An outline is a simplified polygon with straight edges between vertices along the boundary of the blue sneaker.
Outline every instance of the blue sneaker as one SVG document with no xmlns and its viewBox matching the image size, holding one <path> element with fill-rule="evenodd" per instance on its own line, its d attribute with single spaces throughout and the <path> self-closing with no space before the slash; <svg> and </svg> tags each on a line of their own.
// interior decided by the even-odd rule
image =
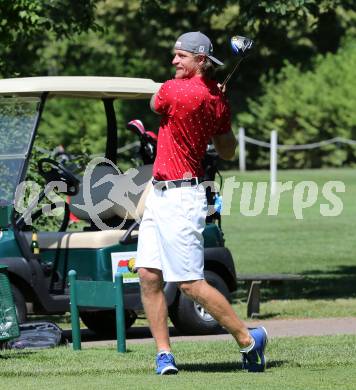
<svg viewBox="0 0 356 390">
<path fill-rule="evenodd" d="M 242 352 L 243 368 L 248 370 L 250 372 L 264 372 L 266 365 L 266 359 L 264 353 L 268 340 L 267 330 L 263 327 L 257 327 L 259 328 L 254 328 L 250 330 L 250 336 L 254 339 L 255 343 L 254 347 L 248 352 Z"/>
<path fill-rule="evenodd" d="M 176 366 L 173 353 L 168 352 L 161 352 L 157 354 L 156 361 L 156 373 L 159 375 L 173 375 L 178 373 L 178 369 Z"/>
</svg>

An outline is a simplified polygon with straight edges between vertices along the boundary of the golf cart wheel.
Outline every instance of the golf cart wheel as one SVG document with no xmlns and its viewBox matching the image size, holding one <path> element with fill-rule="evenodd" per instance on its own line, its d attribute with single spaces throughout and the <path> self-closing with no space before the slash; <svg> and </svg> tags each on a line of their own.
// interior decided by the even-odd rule
<svg viewBox="0 0 356 390">
<path fill-rule="evenodd" d="M 80 314 L 81 319 L 88 329 L 101 336 L 105 336 L 116 337 L 116 316 L 114 310 L 102 310 L 100 311 L 81 311 Z M 137 317 L 136 313 L 131 310 L 125 310 L 125 326 L 126 330 L 130 328 L 134 323 Z"/>
<path fill-rule="evenodd" d="M 27 313 L 27 311 L 25 299 L 23 295 L 19 289 L 13 284 L 11 284 L 11 288 L 16 311 L 17 318 L 19 323 L 22 323 L 26 321 Z"/>
<path fill-rule="evenodd" d="M 221 332 L 222 328 L 218 323 L 202 306 L 188 298 L 184 294 L 180 293 L 176 300 L 169 308 L 169 316 L 173 324 L 180 333 L 193 335 L 204 334 L 212 334 Z M 208 283 L 214 287 L 229 300 L 229 290 L 224 280 L 217 274 L 211 271 L 205 271 L 205 278 Z"/>
</svg>

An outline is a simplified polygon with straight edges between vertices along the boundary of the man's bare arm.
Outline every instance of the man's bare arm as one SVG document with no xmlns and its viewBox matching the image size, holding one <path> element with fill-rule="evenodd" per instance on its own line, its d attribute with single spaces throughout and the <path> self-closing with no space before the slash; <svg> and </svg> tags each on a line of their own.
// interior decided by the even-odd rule
<svg viewBox="0 0 356 390">
<path fill-rule="evenodd" d="M 220 157 L 225 160 L 232 160 L 235 155 L 235 151 L 237 144 L 236 138 L 231 129 L 229 133 L 214 136 L 212 140 L 213 140 L 214 145 L 217 152 Z"/>
<path fill-rule="evenodd" d="M 158 114 L 158 113 L 155 109 L 155 100 L 157 93 L 153 94 L 150 100 L 150 107 L 153 112 Z"/>
</svg>

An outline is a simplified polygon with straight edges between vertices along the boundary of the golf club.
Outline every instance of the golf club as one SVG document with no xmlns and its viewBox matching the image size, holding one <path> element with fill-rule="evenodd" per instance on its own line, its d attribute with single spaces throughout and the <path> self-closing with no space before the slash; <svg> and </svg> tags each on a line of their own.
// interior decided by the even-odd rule
<svg viewBox="0 0 356 390">
<path fill-rule="evenodd" d="M 221 85 L 221 89 L 223 89 L 233 74 L 237 69 L 244 56 L 245 58 L 253 46 L 254 42 L 250 39 L 245 37 L 236 35 L 237 36 L 233 36 L 230 40 L 231 46 L 233 52 L 238 58 L 237 62 L 233 69 L 227 76 Z"/>
</svg>

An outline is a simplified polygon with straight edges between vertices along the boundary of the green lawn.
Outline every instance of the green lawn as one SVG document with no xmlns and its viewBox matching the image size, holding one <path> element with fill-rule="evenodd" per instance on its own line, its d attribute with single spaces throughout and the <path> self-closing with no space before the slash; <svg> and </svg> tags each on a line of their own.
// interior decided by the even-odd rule
<svg viewBox="0 0 356 390">
<path fill-rule="evenodd" d="M 293 210 L 293 199 L 292 192 L 283 193 L 281 197 L 280 211 L 277 216 L 267 216 L 267 206 L 259 216 L 248 217 L 240 214 L 240 207 L 241 189 L 235 190 L 232 205 L 231 215 L 224 216 L 223 223 L 227 245 L 233 253 L 239 272 L 300 272 L 310 275 L 316 275 L 326 278 L 336 278 L 351 271 L 356 271 L 356 242 L 355 238 L 356 230 L 356 172 L 351 169 L 342 169 L 338 170 L 314 170 L 280 171 L 278 175 L 278 180 L 284 182 L 291 180 L 296 184 L 304 180 L 317 182 L 319 190 L 318 199 L 314 206 L 304 210 L 304 219 L 300 220 L 296 219 Z M 341 215 L 334 217 L 325 217 L 320 215 L 320 203 L 327 203 L 321 192 L 324 183 L 331 180 L 335 180 L 345 182 L 346 193 L 337 193 L 344 205 Z M 236 181 L 245 182 L 269 181 L 269 172 L 247 172 L 242 174 L 237 171 L 226 171 L 223 177 L 236 176 Z"/>
<path fill-rule="evenodd" d="M 28 351 L 24 352 L 4 351 L 0 352 L 0 374 L 2 388 L 7 390 L 18 389 L 111 389 L 115 388 L 134 389 L 234 389 L 238 388 L 249 389 L 261 388 L 266 389 L 354 389 L 356 381 L 356 335 L 331 337 L 287 338 L 273 339 L 268 346 L 268 370 L 263 374 L 247 373 L 241 370 L 240 358 L 236 345 L 233 341 L 200 342 L 196 343 L 180 342 L 175 344 L 174 351 L 181 371 L 177 377 L 159 377 L 155 375 L 153 358 L 155 353 L 153 344 L 144 344 L 130 345 L 128 354 L 118 354 L 114 348 L 93 348 L 75 352 L 68 348 L 60 348 L 35 352 Z"/>
<path fill-rule="evenodd" d="M 340 298 L 336 299 L 276 299 L 262 300 L 260 307 L 260 319 L 279 319 L 302 318 L 315 318 L 338 317 L 356 317 L 356 299 L 349 299 Z M 242 302 L 239 300 L 234 302 L 233 306 L 235 310 L 242 319 L 247 320 L 246 311 L 247 311 L 246 298 L 246 292 Z M 265 295 L 271 295 L 271 292 L 264 290 Z"/>
<path fill-rule="evenodd" d="M 268 195 L 266 204 L 261 214 L 257 216 L 246 216 L 242 214 L 240 205 L 241 195 L 241 188 L 235 190 L 232 204 L 231 215 L 224 216 L 223 223 L 227 245 L 233 253 L 237 270 L 243 273 L 252 273 L 257 272 L 268 273 L 283 272 L 300 273 L 308 277 L 306 281 L 291 284 L 292 288 L 288 291 L 288 297 L 296 298 L 331 299 L 356 297 L 356 286 L 354 282 L 356 274 L 356 174 L 353 169 L 335 169 L 331 170 L 310 170 L 282 171 L 278 172 L 278 180 L 282 182 L 293 181 L 293 188 L 302 181 L 312 181 L 317 184 L 318 194 L 316 203 L 303 211 L 303 219 L 296 219 L 293 209 L 293 191 L 282 193 L 278 216 L 268 216 Z M 345 192 L 336 194 L 343 203 L 343 211 L 339 216 L 331 217 L 322 216 L 320 212 L 320 204 L 329 203 L 322 194 L 323 185 L 329 181 L 342 181 L 345 185 Z M 258 171 L 241 173 L 237 171 L 228 171 L 223 173 L 225 178 L 235 176 L 237 182 L 248 182 L 269 181 L 269 171 Z"/>
<path fill-rule="evenodd" d="M 268 344 L 268 368 L 265 374 L 249 374 L 242 371 L 236 346 L 233 341 L 197 342 L 179 342 L 174 344 L 174 351 L 181 371 L 177 377 L 157 377 L 154 373 L 153 357 L 155 353 L 153 343 L 130 345 L 128 353 L 120 355 L 112 348 L 92 348 L 77 352 L 65 347 L 35 352 L 0 351 L 0 372 L 2 388 L 9 390 L 16 389 L 104 389 L 120 388 L 129 389 L 237 389 L 327 389 L 354 389 L 356 381 L 356 336 L 344 336 L 322 337 L 276 338 Z M 234 191 L 232 215 L 224 216 L 223 223 L 227 245 L 232 251 L 238 271 L 243 273 L 262 272 L 293 272 L 305 275 L 306 280 L 280 285 L 268 284 L 262 291 L 261 316 L 265 318 L 356 316 L 356 263 L 354 254 L 356 225 L 356 186 L 353 170 L 288 171 L 279 172 L 279 181 L 293 180 L 295 184 L 303 180 L 315 181 L 321 189 L 328 180 L 339 180 L 345 183 L 346 192 L 338 195 L 343 203 L 343 211 L 339 217 L 324 217 L 320 215 L 319 205 L 326 202 L 320 192 L 316 205 L 304 211 L 304 219 L 298 221 L 294 216 L 291 193 L 282 194 L 280 212 L 277 216 L 268 216 L 266 207 L 261 215 L 254 217 L 246 217 L 240 213 L 240 189 Z M 249 172 L 242 174 L 236 171 L 223 173 L 225 177 L 234 174 L 239 181 L 268 181 L 268 172 Z M 246 308 L 246 289 L 240 284 L 234 300 L 235 309 L 245 318 Z M 69 320 L 67 316 L 58 318 L 67 328 Z"/>
</svg>

